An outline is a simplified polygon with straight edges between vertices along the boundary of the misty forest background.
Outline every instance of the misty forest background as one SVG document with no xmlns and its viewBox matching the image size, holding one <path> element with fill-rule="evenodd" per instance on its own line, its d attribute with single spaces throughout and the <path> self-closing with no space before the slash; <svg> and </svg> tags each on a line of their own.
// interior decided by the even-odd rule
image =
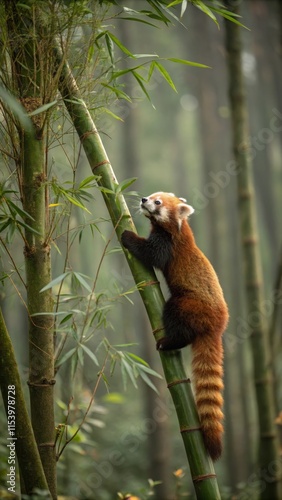
<svg viewBox="0 0 282 500">
<path fill-rule="evenodd" d="M 149 229 L 148 221 L 138 213 L 139 197 L 159 190 L 173 192 L 186 199 L 196 210 L 190 221 L 198 245 L 211 261 L 219 276 L 230 311 L 230 320 L 224 340 L 225 356 L 225 432 L 223 457 L 215 465 L 222 498 L 253 498 L 273 471 L 257 472 L 258 422 L 249 331 L 257 320 L 246 308 L 238 211 L 237 175 L 232 168 L 233 154 L 224 21 L 219 17 L 219 26 L 203 12 L 189 5 L 180 24 L 175 21 L 168 27 L 159 24 L 157 29 L 146 24 L 110 17 L 109 11 L 102 22 L 132 53 L 155 54 L 198 62 L 210 68 L 193 67 L 162 61 L 177 89 L 175 93 L 161 73 L 155 72 L 146 87 L 149 99 L 130 72 L 120 77 L 121 88 L 132 100 L 118 99 L 104 83 L 108 83 L 103 69 L 108 64 L 109 52 L 101 47 L 97 70 L 86 66 L 86 78 L 81 88 L 100 132 L 104 145 L 119 181 L 136 177 L 136 181 L 123 191 L 139 234 L 146 235 Z M 57 115 L 54 108 L 52 125 L 54 134 L 48 153 L 49 170 L 48 179 L 54 188 L 50 198 L 50 217 L 56 219 L 52 257 L 53 292 L 61 295 L 61 317 L 57 316 L 59 369 L 56 377 L 55 396 L 55 425 L 68 422 L 70 435 L 76 430 L 87 407 L 102 366 L 105 370 L 95 393 L 95 398 L 82 429 L 65 449 L 58 463 L 58 491 L 75 498 L 117 499 L 117 492 L 130 493 L 136 497 L 164 499 L 162 491 L 167 491 L 167 498 L 193 497 L 193 489 L 175 413 L 164 379 L 143 372 L 135 379 L 136 372 L 127 368 L 123 352 L 142 358 L 159 374 L 163 373 L 149 322 L 98 188 L 89 182 L 89 200 L 80 199 L 87 212 L 55 187 L 59 185 L 66 190 L 75 182 L 76 187 L 91 175 L 88 162 L 65 112 Z M 279 413 L 282 409 L 281 313 L 272 291 L 281 272 L 282 154 L 282 67 L 282 10 L 279 1 L 252 0 L 240 3 L 242 22 L 248 29 L 240 28 L 243 46 L 242 63 L 249 118 L 249 150 L 253 164 L 253 183 L 263 277 L 263 319 L 268 326 L 272 370 L 274 375 L 276 424 L 282 423 Z M 1 234 L 1 306 L 15 350 L 26 395 L 28 400 L 28 329 L 25 298 L 20 276 L 24 274 L 23 243 L 16 230 L 6 227 Z M 93 356 L 86 349 L 75 356 L 77 341 L 93 284 L 97 309 L 91 338 L 87 344 Z M 0 423 L 3 430 L 1 440 L 0 477 L 3 492 L 7 481 L 6 415 L 1 408 Z M 13 161 L 2 153 L 1 165 L 1 182 L 8 178 L 13 186 Z M 133 65 L 132 60 L 115 45 L 114 54 L 120 71 Z M 111 363 L 104 367 L 105 345 L 110 345 L 112 350 Z M 74 50 L 81 50 L 82 31 L 76 30 Z M 183 351 L 187 373 L 190 377 L 190 351 Z M 99 75 L 96 85 L 92 82 L 96 70 Z M 282 473 L 281 459 L 275 466 Z M 167 289 L 158 273 L 165 294 Z M 277 315 L 272 329 L 274 310 Z M 143 2 L 135 2 L 139 10 Z M 158 392 L 149 386 L 153 383 Z"/>
</svg>

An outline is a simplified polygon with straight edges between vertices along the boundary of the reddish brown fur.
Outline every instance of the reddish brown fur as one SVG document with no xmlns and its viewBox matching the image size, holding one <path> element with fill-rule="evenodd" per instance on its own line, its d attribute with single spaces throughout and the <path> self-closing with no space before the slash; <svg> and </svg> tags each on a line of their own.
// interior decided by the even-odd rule
<svg viewBox="0 0 282 500">
<path fill-rule="evenodd" d="M 178 198 L 169 196 L 164 199 L 163 193 L 162 198 L 165 207 L 169 209 L 170 215 L 168 222 L 162 223 L 163 227 L 173 235 L 173 265 L 169 268 L 166 277 L 169 286 L 195 290 L 197 295 L 197 300 L 191 300 L 188 294 L 183 300 L 183 309 L 189 311 L 189 321 L 194 324 L 195 330 L 199 332 L 192 344 L 193 359 L 192 363 L 193 379 L 197 407 L 202 428 L 205 444 L 213 460 L 219 459 L 222 450 L 223 418 L 222 408 L 223 404 L 223 398 L 221 393 L 223 389 L 223 351 L 221 338 L 228 321 L 228 311 L 216 273 L 208 260 L 196 245 L 192 231 L 186 219 L 183 219 L 180 232 L 176 218 L 172 216 L 180 202 Z M 202 317 L 202 307 L 206 308 Z M 210 309 L 207 317 L 207 308 Z"/>
</svg>

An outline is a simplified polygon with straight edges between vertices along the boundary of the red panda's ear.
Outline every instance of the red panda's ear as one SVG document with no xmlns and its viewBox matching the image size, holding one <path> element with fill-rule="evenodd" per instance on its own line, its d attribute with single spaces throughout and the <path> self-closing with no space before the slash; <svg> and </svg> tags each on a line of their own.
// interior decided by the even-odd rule
<svg viewBox="0 0 282 500">
<path fill-rule="evenodd" d="M 186 218 L 190 215 L 194 213 L 194 208 L 191 206 L 186 204 L 186 203 L 182 203 L 178 205 L 178 209 L 179 217 L 182 219 Z"/>
</svg>

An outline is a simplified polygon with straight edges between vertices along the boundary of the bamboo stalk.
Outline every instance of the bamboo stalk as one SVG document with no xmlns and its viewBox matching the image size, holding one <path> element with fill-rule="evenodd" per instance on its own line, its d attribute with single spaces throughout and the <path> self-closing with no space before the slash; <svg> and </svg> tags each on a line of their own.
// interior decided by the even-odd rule
<svg viewBox="0 0 282 500">
<path fill-rule="evenodd" d="M 33 126 L 31 130 L 25 130 L 19 127 L 20 158 L 19 157 L 20 181 L 19 190 L 22 195 L 23 208 L 30 216 L 26 221 L 24 254 L 25 258 L 29 333 L 29 381 L 31 416 L 32 424 L 39 451 L 48 485 L 53 498 L 57 498 L 56 487 L 56 461 L 54 441 L 55 437 L 54 400 L 54 322 L 52 314 L 53 307 L 52 290 L 40 293 L 41 289 L 51 281 L 51 259 L 49 246 L 44 242 L 48 229 L 48 212 L 46 208 L 46 188 L 45 157 L 42 115 L 32 117 Z M 9 41 L 11 62 L 13 77 L 20 100 L 28 113 L 33 111 L 42 105 L 40 56 L 34 28 L 34 20 L 35 12 L 31 9 L 22 9 L 15 0 L 5 0 L 6 22 Z"/>
<path fill-rule="evenodd" d="M 164 373 L 175 407 L 197 497 L 199 500 L 220 499 L 220 495 L 214 470 L 213 464 L 205 449 L 199 425 L 199 420 L 192 393 L 190 382 L 186 376 L 182 361 L 182 355 L 178 350 L 164 353 L 160 353 Z M 75 80 L 67 63 L 62 63 L 63 59 L 60 49 L 56 45 L 55 50 L 57 62 L 57 66 L 61 68 L 61 75 L 59 83 L 59 89 L 84 149 L 93 173 L 99 176 L 99 185 L 114 192 L 118 183 L 98 132 L 88 110 L 81 96 Z M 162 313 L 164 301 L 158 282 L 153 269 L 149 271 L 139 261 L 125 250 L 126 257 L 134 279 L 137 284 L 143 283 L 140 291 L 156 340 L 162 335 Z M 116 231 L 119 238 L 125 229 L 135 230 L 131 216 L 122 194 L 117 195 L 102 191 L 103 196 L 114 226 L 118 225 Z"/>
<path fill-rule="evenodd" d="M 272 376 L 269 366 L 270 352 L 267 340 L 267 334 L 263 308 L 263 287 L 260 252 L 259 253 L 252 170 L 252 164 L 248 149 L 248 117 L 241 61 L 241 46 L 240 27 L 226 20 L 226 43 L 229 73 L 229 89 L 232 117 L 234 155 L 237 165 L 237 184 L 240 228 L 244 265 L 244 274 L 246 293 L 246 298 L 253 364 L 259 426 L 260 448 L 258 461 L 262 474 L 267 474 L 270 479 L 263 481 L 263 486 L 260 491 L 260 498 L 264 500 L 279 500 L 280 496 L 280 481 L 278 469 L 272 465 L 279 462 L 278 443 L 274 421 L 274 401 Z M 231 0 L 226 0 L 226 6 L 238 16 L 240 8 Z"/>
<path fill-rule="evenodd" d="M 9 432 L 7 426 L 7 438 L 9 438 L 8 444 L 15 443 L 16 452 L 22 479 L 24 483 L 26 493 L 30 495 L 35 488 L 48 491 L 48 487 L 34 435 L 27 410 L 17 367 L 17 364 L 13 348 L 2 313 L 0 308 L 0 343 L 1 347 L 0 364 L 0 385 L 4 404 L 8 420 Z M 9 414 L 14 408 L 15 414 Z M 9 401 L 11 401 L 11 409 L 9 409 Z M 51 499 L 51 496 L 46 497 Z"/>
</svg>

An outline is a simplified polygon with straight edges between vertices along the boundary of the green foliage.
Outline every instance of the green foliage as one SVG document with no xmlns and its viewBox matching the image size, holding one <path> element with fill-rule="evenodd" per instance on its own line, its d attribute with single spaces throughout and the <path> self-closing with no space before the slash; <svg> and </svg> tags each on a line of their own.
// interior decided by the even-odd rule
<svg viewBox="0 0 282 500">
<path fill-rule="evenodd" d="M 3 183 L 0 183 L 0 233 L 5 232 L 5 237 L 6 243 L 12 243 L 14 236 L 17 230 L 24 240 L 23 230 L 26 229 L 34 233 L 39 234 L 32 226 L 27 223 L 27 220 L 30 224 L 34 219 L 24 210 L 19 206 L 18 202 L 16 203 L 12 200 L 12 196 L 17 196 L 17 192 L 13 189 L 9 189 L 8 184 L 5 180 Z"/>
</svg>

